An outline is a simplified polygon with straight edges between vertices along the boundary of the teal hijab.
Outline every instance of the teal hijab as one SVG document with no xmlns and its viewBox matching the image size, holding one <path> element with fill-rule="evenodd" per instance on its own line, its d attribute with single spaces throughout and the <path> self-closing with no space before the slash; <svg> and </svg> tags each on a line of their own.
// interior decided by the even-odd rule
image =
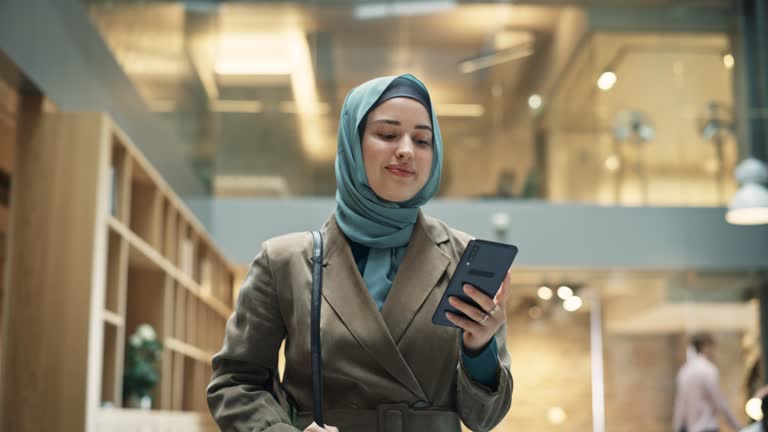
<svg viewBox="0 0 768 432">
<path fill-rule="evenodd" d="M 433 160 L 430 176 L 423 188 L 413 197 L 407 201 L 398 203 L 386 201 L 378 197 L 370 187 L 363 162 L 361 138 L 358 131 L 361 122 L 380 97 L 397 76 L 373 79 L 355 88 L 348 94 L 343 106 L 339 125 L 337 158 L 335 164 L 337 190 L 336 195 L 336 222 L 350 240 L 370 248 L 363 276 L 366 286 L 380 310 L 389 291 L 406 249 L 418 217 L 420 207 L 430 200 L 438 191 L 441 177 L 443 145 L 437 119 L 430 100 L 430 108 L 433 132 Z M 428 94 L 426 87 L 414 76 L 407 74 L 399 76 L 413 82 Z"/>
</svg>

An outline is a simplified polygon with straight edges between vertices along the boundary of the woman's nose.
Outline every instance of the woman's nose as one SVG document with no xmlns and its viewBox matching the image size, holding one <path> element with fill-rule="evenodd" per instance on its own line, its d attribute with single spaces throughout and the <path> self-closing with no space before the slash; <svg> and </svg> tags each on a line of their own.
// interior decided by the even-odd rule
<svg viewBox="0 0 768 432">
<path fill-rule="evenodd" d="M 396 156 L 400 159 L 407 159 L 412 158 L 414 154 L 413 150 L 414 148 L 413 143 L 410 137 L 404 135 L 404 137 L 399 144 L 396 152 Z"/>
</svg>

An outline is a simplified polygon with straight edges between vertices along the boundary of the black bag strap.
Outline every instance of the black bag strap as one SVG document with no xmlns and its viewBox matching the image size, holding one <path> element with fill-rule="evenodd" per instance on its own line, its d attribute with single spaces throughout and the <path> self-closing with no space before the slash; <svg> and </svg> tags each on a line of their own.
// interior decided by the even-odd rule
<svg viewBox="0 0 768 432">
<path fill-rule="evenodd" d="M 323 414 L 322 364 L 320 332 L 320 319 L 321 299 L 323 272 L 323 243 L 322 234 L 318 231 L 312 231 L 313 241 L 313 258 L 311 306 L 311 353 L 312 375 L 313 397 L 313 412 L 314 420 L 320 427 L 324 427 Z"/>
</svg>

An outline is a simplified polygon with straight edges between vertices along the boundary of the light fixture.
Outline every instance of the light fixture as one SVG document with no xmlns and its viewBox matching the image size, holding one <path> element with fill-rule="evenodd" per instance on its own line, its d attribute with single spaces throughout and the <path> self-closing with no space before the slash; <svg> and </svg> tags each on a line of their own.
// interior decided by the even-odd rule
<svg viewBox="0 0 768 432">
<path fill-rule="evenodd" d="M 543 103 L 542 97 L 541 96 L 537 94 L 532 94 L 528 99 L 528 103 L 529 107 L 533 110 L 537 110 L 541 108 Z"/>
<path fill-rule="evenodd" d="M 518 45 L 510 47 L 506 49 L 483 55 L 466 60 L 459 63 L 459 71 L 464 74 L 470 73 L 508 62 L 521 59 L 529 56 L 534 53 L 534 47 L 532 42 L 524 42 Z"/>
<path fill-rule="evenodd" d="M 538 297 L 543 300 L 550 300 L 553 296 L 553 294 L 552 289 L 547 286 L 542 286 L 538 288 L 537 293 Z"/>
<path fill-rule="evenodd" d="M 724 66 L 728 69 L 732 69 L 733 68 L 735 64 L 735 60 L 732 54 L 728 53 L 727 53 L 723 55 L 723 62 Z"/>
<path fill-rule="evenodd" d="M 619 157 L 615 155 L 612 155 L 605 159 L 605 166 L 608 171 L 614 172 L 618 170 L 620 166 L 620 161 Z"/>
<path fill-rule="evenodd" d="M 262 112 L 264 107 L 262 102 L 257 100 L 229 100 L 215 99 L 210 102 L 209 108 L 212 112 L 229 113 L 258 113 Z"/>
<path fill-rule="evenodd" d="M 756 421 L 761 421 L 763 417 L 763 414 L 761 406 L 762 402 L 760 398 L 752 398 L 747 401 L 745 406 L 745 410 L 747 415 L 752 419 Z"/>
<path fill-rule="evenodd" d="M 560 424 L 564 423 L 567 417 L 565 412 L 562 408 L 558 406 L 554 406 L 549 409 L 547 413 L 547 417 L 551 424 Z"/>
<path fill-rule="evenodd" d="M 294 43 L 288 34 L 275 32 L 225 32 L 218 36 L 217 52 L 214 65 L 214 70 L 217 75 L 232 75 L 247 76 L 270 75 L 290 75 L 296 68 L 294 57 Z"/>
<path fill-rule="evenodd" d="M 755 158 L 750 157 L 741 162 L 736 168 L 735 176 L 741 186 L 731 200 L 726 216 L 727 222 L 738 225 L 749 225 L 768 224 L 768 189 L 763 185 L 768 179 L 768 169 L 763 162 Z"/>
<path fill-rule="evenodd" d="M 407 1 L 382 2 L 362 4 L 355 7 L 353 13 L 356 19 L 362 20 L 386 18 L 396 16 L 412 16 L 423 15 L 447 11 L 457 7 L 457 2 L 454 0 L 438 0 L 434 1 Z"/>
<path fill-rule="evenodd" d="M 611 70 L 605 70 L 600 76 L 597 81 L 597 86 L 602 90 L 606 91 L 611 89 L 616 84 L 617 80 L 617 76 L 615 72 Z"/>
<path fill-rule="evenodd" d="M 297 104 L 293 101 L 283 101 L 278 104 L 278 108 L 280 112 L 288 114 L 295 114 L 299 113 Z M 327 103 L 323 102 L 319 102 L 313 107 L 317 110 L 314 112 L 306 112 L 302 114 L 309 114 L 324 115 L 330 113 L 332 107 Z M 313 105 L 309 105 L 308 109 L 312 109 Z"/>
<path fill-rule="evenodd" d="M 573 290 L 569 287 L 565 285 L 563 285 L 558 288 L 557 293 L 558 297 L 563 300 L 565 300 L 569 298 L 574 294 Z"/>
<path fill-rule="evenodd" d="M 582 300 L 578 295 L 574 295 L 564 300 L 563 307 L 566 311 L 573 312 L 579 309 L 583 304 Z"/>
</svg>

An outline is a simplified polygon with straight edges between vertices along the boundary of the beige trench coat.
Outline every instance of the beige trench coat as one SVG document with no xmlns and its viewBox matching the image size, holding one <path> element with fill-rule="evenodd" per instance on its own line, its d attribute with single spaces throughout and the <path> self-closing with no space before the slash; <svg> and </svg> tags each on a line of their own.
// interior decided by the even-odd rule
<svg viewBox="0 0 768 432">
<path fill-rule="evenodd" d="M 496 336 L 500 363 L 496 388 L 488 388 L 472 381 L 460 361 L 460 334 L 458 330 L 434 325 L 431 318 L 470 237 L 464 233 L 451 229 L 441 221 L 420 214 L 410 242 L 383 309 L 379 312 L 358 271 L 347 240 L 332 216 L 323 228 L 325 238 L 323 297 L 321 313 L 325 422 L 339 428 L 340 432 L 375 431 L 460 431 L 459 419 L 469 428 L 476 431 L 489 430 L 500 422 L 510 408 L 512 391 L 509 355 L 505 344 L 506 326 Z M 223 349 L 213 357 L 213 377 L 208 389 L 208 404 L 216 422 L 223 431 L 301 431 L 311 422 L 312 398 L 310 355 L 310 318 L 312 237 L 309 233 L 294 233 L 266 241 L 252 265 L 240 292 L 234 314 L 228 321 Z M 281 385 L 272 385 L 277 381 L 278 349 L 285 338 L 285 370 Z"/>
</svg>

